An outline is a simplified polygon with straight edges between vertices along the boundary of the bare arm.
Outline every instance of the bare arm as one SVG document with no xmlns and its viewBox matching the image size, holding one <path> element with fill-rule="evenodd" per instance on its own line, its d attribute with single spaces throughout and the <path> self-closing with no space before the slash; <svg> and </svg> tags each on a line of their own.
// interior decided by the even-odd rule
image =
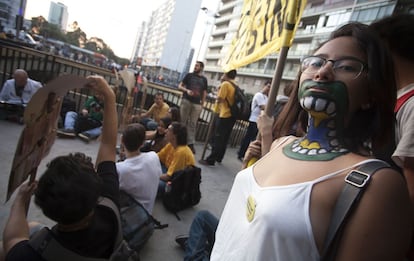
<svg viewBox="0 0 414 261">
<path fill-rule="evenodd" d="M 22 185 L 21 186 L 11 208 L 10 214 L 4 229 L 3 234 L 3 247 L 5 255 L 14 246 L 21 241 L 29 239 L 29 228 L 26 217 L 26 213 L 29 206 L 31 197 L 33 193 L 37 186 L 37 182 L 35 181 L 30 184 L 27 182 Z"/>
<path fill-rule="evenodd" d="M 412 157 L 406 157 L 404 161 L 403 170 L 404 175 L 406 180 L 410 196 L 412 207 L 413 211 L 414 209 L 414 158 Z M 414 221 L 413 219 L 413 223 L 414 225 Z"/>
<path fill-rule="evenodd" d="M 271 117 L 267 115 L 262 111 L 257 121 L 259 132 L 261 136 L 261 156 L 263 156 L 270 151 L 270 150 L 273 140 L 272 128 L 274 119 Z"/>
<path fill-rule="evenodd" d="M 341 241 L 336 260 L 340 261 L 344 260 L 363 261 L 367 260 L 386 261 L 403 260 L 410 244 L 412 227 L 412 213 L 406 184 L 401 175 L 390 169 L 383 169 L 374 175 L 357 208 L 354 214 L 347 224 Z"/>
<path fill-rule="evenodd" d="M 166 174 L 162 174 L 160 177 L 161 180 L 166 181 L 168 181 L 172 178 Z"/>
<path fill-rule="evenodd" d="M 206 103 L 205 102 L 207 96 L 207 92 L 208 91 L 204 90 L 201 98 L 201 104 L 202 106 Z"/>
<path fill-rule="evenodd" d="M 100 163 L 104 161 L 111 161 L 115 162 L 116 158 L 116 148 L 118 124 L 117 114 L 115 100 L 115 95 L 104 78 L 99 76 L 89 76 L 87 85 L 85 86 L 92 89 L 96 92 L 101 93 L 104 97 L 104 108 L 103 117 L 104 121 L 102 127 L 101 141 L 98 153 L 96 162 L 96 166 Z"/>
</svg>

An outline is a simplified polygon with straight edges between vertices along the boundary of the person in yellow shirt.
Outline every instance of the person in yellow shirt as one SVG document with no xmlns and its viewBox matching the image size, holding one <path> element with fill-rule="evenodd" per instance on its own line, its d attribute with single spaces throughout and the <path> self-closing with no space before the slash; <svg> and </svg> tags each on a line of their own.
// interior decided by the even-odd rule
<svg viewBox="0 0 414 261">
<path fill-rule="evenodd" d="M 213 166 L 217 162 L 221 163 L 223 159 L 226 149 L 229 138 L 233 127 L 236 121 L 235 117 L 231 115 L 230 109 L 230 105 L 234 103 L 235 89 L 235 78 L 237 74 L 236 70 L 231 70 L 231 71 L 224 73 L 221 79 L 222 81 L 218 94 L 217 100 L 219 115 L 215 129 L 213 140 L 214 141 L 210 155 L 205 159 L 200 159 L 199 162 L 200 164 Z"/>
<path fill-rule="evenodd" d="M 162 167 L 164 168 L 163 173 L 160 177 L 160 179 L 158 191 L 158 195 L 162 195 L 165 190 L 166 182 L 170 180 L 174 172 L 181 170 L 190 165 L 195 165 L 195 159 L 193 154 L 191 150 L 187 144 L 187 130 L 186 126 L 181 123 L 177 122 L 172 122 L 169 126 L 166 133 L 166 137 L 169 143 L 157 153 L 161 163 Z"/>
<path fill-rule="evenodd" d="M 159 92 L 155 94 L 154 103 L 149 109 L 148 111 L 142 114 L 141 115 L 141 119 L 140 123 L 144 125 L 145 126 L 147 130 L 156 130 L 161 118 L 168 116 L 169 106 L 168 104 L 164 102 L 164 100 L 163 93 Z"/>
</svg>

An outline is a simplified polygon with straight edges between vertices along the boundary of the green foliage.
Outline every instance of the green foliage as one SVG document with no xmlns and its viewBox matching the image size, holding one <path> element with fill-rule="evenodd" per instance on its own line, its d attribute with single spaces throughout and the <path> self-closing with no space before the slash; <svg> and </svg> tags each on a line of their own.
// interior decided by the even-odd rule
<svg viewBox="0 0 414 261">
<path fill-rule="evenodd" d="M 97 37 L 92 37 L 88 39 L 86 33 L 83 31 L 81 29 L 76 21 L 72 23 L 71 27 L 72 31 L 65 33 L 56 25 L 48 23 L 44 17 L 40 16 L 38 17 L 32 17 L 31 25 L 32 29 L 31 31 L 41 35 L 47 38 L 52 38 L 78 47 L 82 46 L 86 49 L 105 55 L 108 59 L 113 60 L 117 63 L 123 65 L 129 64 L 129 59 L 123 58 L 116 56 L 112 49 L 101 39 Z"/>
</svg>

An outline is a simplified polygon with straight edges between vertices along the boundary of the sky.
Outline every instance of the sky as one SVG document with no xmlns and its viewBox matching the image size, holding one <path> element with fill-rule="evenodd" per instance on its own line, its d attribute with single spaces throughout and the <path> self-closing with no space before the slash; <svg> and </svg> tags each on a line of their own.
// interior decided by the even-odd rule
<svg viewBox="0 0 414 261">
<path fill-rule="evenodd" d="M 59 2 L 67 6 L 69 15 L 68 20 L 68 25 L 72 24 L 72 22 L 77 21 L 79 27 L 86 33 L 87 38 L 96 37 L 101 38 L 114 52 L 117 56 L 128 59 L 131 58 L 133 48 L 136 38 L 138 26 L 144 21 L 148 21 L 152 12 L 163 4 L 167 0 L 120 0 L 116 1 L 100 0 L 56 0 L 55 2 Z M 50 4 L 51 0 L 27 0 L 25 15 L 25 19 L 30 19 L 41 15 L 48 19 Z M 196 49 L 200 45 L 203 35 L 204 29 L 195 29 L 192 39 L 191 45 Z M 210 10 L 217 10 L 219 0 L 202 0 L 201 7 L 206 7 Z M 199 18 L 196 24 L 196 28 L 204 28 L 207 18 L 205 13 L 200 10 Z M 180 1 L 192 1 L 190 0 L 177 0 Z"/>
</svg>

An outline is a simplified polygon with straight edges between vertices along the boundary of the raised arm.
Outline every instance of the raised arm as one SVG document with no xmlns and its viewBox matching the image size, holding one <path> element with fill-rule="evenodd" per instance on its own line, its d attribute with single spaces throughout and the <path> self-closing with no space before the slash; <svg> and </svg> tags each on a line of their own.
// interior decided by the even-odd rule
<svg viewBox="0 0 414 261">
<path fill-rule="evenodd" d="M 103 119 L 104 119 L 102 127 L 101 141 L 97 156 L 96 162 L 96 166 L 100 163 L 104 161 L 111 161 L 115 162 L 116 158 L 116 148 L 118 125 L 117 113 L 116 108 L 115 95 L 113 91 L 108 84 L 104 78 L 100 76 L 88 76 L 88 81 L 86 87 L 91 89 L 98 93 L 101 93 L 104 97 L 104 106 Z"/>
<path fill-rule="evenodd" d="M 3 244 L 4 254 L 6 255 L 11 248 L 15 245 L 21 241 L 29 239 L 29 228 L 26 217 L 27 210 L 29 206 L 30 200 L 33 193 L 37 186 L 37 180 L 29 185 L 29 182 L 22 184 L 14 201 L 12 205 L 8 219 L 3 232 Z"/>
</svg>

